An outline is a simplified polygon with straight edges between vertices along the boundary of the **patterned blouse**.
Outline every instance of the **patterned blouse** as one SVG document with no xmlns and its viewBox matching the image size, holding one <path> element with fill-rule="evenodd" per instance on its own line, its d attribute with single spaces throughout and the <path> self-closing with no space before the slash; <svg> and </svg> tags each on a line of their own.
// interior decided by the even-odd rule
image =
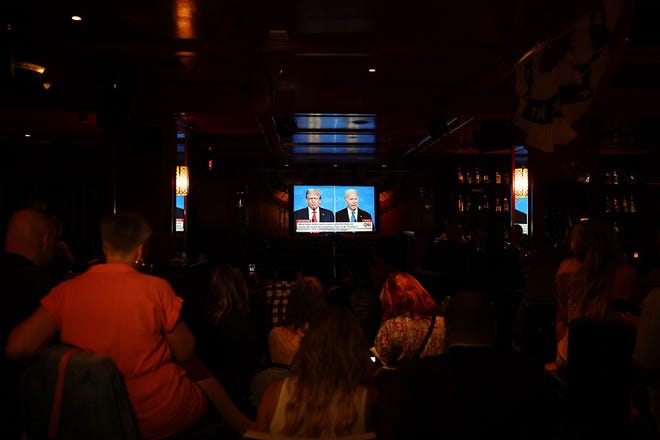
<svg viewBox="0 0 660 440">
<path fill-rule="evenodd" d="M 380 328 L 375 338 L 375 348 L 382 363 L 387 366 L 395 366 L 399 360 L 412 358 L 421 345 L 429 329 L 432 320 L 432 316 L 400 316 L 385 321 Z M 419 358 L 438 355 L 445 352 L 445 325 L 443 317 L 437 316 L 432 334 Z"/>
</svg>

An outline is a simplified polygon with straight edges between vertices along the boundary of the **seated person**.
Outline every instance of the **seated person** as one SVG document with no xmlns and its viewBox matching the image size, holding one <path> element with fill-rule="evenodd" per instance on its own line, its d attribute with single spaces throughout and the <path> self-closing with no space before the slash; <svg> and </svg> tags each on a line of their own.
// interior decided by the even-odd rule
<svg viewBox="0 0 660 440">
<path fill-rule="evenodd" d="M 397 271 L 390 274 L 385 281 L 381 290 L 382 316 L 381 326 L 377 333 L 373 350 L 377 357 L 385 366 L 394 367 L 402 360 L 420 357 L 435 356 L 445 351 L 445 333 L 444 318 L 440 316 L 441 310 L 425 288 L 411 275 L 404 272 Z"/>
<path fill-rule="evenodd" d="M 634 266 L 626 263 L 614 228 L 601 220 L 593 219 L 583 219 L 572 228 L 570 242 L 571 257 L 561 262 L 554 279 L 557 310 L 555 325 L 557 351 L 556 360 L 545 365 L 547 371 L 559 371 L 560 376 L 565 371 L 568 353 L 569 330 L 571 321 L 578 318 L 594 318 L 619 319 L 630 323 L 633 328 L 636 324 L 633 319 L 622 314 L 616 304 L 621 303 L 636 306 L 641 303 L 641 289 L 637 272 Z"/>
<path fill-rule="evenodd" d="M 252 404 L 257 407 L 265 389 L 273 381 L 287 376 L 290 365 L 298 349 L 302 338 L 309 327 L 310 320 L 326 306 L 324 289 L 320 280 L 313 276 L 302 276 L 293 284 L 287 308 L 286 318 L 283 324 L 272 329 L 268 336 L 268 342 L 270 358 L 270 367 L 261 371 L 254 375 L 251 385 L 252 395 Z"/>
<path fill-rule="evenodd" d="M 451 440 L 456 439 L 516 438 L 545 439 L 552 438 L 547 418 L 550 413 L 545 405 L 551 397 L 545 386 L 544 375 L 541 366 L 533 366 L 517 354 L 498 351 L 495 346 L 495 325 L 490 301 L 483 292 L 465 291 L 457 294 L 448 302 L 445 317 L 447 351 L 443 354 L 422 359 L 405 361 L 395 370 L 377 377 L 380 406 L 378 431 L 380 439 L 439 438 Z"/>
<path fill-rule="evenodd" d="M 269 350 L 271 363 L 286 366 L 290 365 L 302 338 L 307 329 L 312 318 L 326 303 L 323 285 L 318 278 L 311 276 L 304 276 L 293 283 L 291 294 L 287 307 L 286 319 L 283 325 L 273 328 L 268 335 Z"/>
<path fill-rule="evenodd" d="M 195 382 L 178 362 L 195 362 L 194 337 L 180 316 L 182 302 L 166 280 L 139 272 L 135 267 L 141 264 L 152 230 L 141 215 L 130 213 L 120 213 L 101 221 L 101 234 L 106 263 L 92 266 L 85 273 L 63 282 L 51 290 L 34 313 L 14 329 L 7 341 L 6 354 L 10 359 L 23 359 L 37 355 L 46 342 L 59 331 L 61 342 L 111 358 L 123 376 L 142 437 L 146 439 L 160 439 L 191 429 L 200 423 L 207 413 L 207 400 L 205 393 L 227 423 L 238 432 L 243 432 L 251 423 L 233 404 L 219 382 L 205 373 Z M 197 365 L 197 370 L 204 373 L 205 367 Z"/>
<path fill-rule="evenodd" d="M 265 367 L 267 352 L 266 345 L 259 322 L 250 309 L 246 282 L 245 278 L 238 268 L 225 264 L 219 264 L 212 269 L 210 279 L 210 292 L 204 303 L 204 312 L 196 326 L 192 328 L 197 341 L 197 352 L 199 357 L 209 369 L 223 384 L 229 395 L 242 411 L 247 414 L 254 409 L 250 403 L 250 383 L 253 376 L 259 369 Z"/>
<path fill-rule="evenodd" d="M 0 295 L 3 304 L 0 313 L 0 343 L 4 345 L 12 329 L 31 314 L 38 306 L 41 298 L 46 295 L 56 283 L 48 269 L 53 260 L 56 247 L 56 227 L 51 217 L 33 208 L 25 208 L 15 211 L 9 220 L 6 231 L 4 251 L 0 251 L 0 277 L 2 284 Z M 10 361 L 2 354 L 0 360 L 0 406 L 3 410 L 0 419 L 0 438 L 8 440 L 19 440 L 22 434 L 20 405 L 21 395 L 20 383 L 21 367 L 20 363 Z"/>
<path fill-rule="evenodd" d="M 639 323 L 633 356 L 634 364 L 637 376 L 646 389 L 648 397 L 648 409 L 656 430 L 660 435 L 660 287 L 651 291 L 644 300 Z"/>
<path fill-rule="evenodd" d="M 373 393 L 367 385 L 370 369 L 367 344 L 358 322 L 349 309 L 343 306 L 328 306 L 312 323 L 306 333 L 294 358 L 289 377 L 272 383 L 266 391 L 260 403 L 257 416 L 257 427 L 259 431 L 285 435 L 316 438 L 323 437 L 333 437 L 368 432 L 371 428 Z"/>
</svg>

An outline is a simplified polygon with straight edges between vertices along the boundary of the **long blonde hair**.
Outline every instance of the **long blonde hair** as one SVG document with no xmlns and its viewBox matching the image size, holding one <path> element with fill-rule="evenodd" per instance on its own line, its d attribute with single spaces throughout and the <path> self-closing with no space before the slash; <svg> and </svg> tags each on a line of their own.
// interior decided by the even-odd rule
<svg viewBox="0 0 660 440">
<path fill-rule="evenodd" d="M 313 322 L 305 335 L 293 360 L 288 389 L 291 399 L 286 405 L 285 416 L 284 434 L 311 437 L 348 435 L 358 420 L 358 409 L 355 404 L 355 394 L 359 386 L 365 383 L 369 366 L 367 342 L 357 320 L 349 309 L 345 307 L 332 305 L 327 307 Z M 337 414 L 333 425 L 330 417 L 332 413 Z M 335 404 L 335 411 L 330 411 Z"/>
<path fill-rule="evenodd" d="M 623 262 L 623 258 L 620 245 L 615 231 L 612 227 L 601 220 L 593 219 L 587 219 L 581 221 L 574 226 L 571 236 L 571 253 L 581 264 L 575 275 L 575 281 L 579 283 L 585 291 L 587 301 L 596 298 L 601 290 L 611 278 L 613 267 Z"/>
</svg>

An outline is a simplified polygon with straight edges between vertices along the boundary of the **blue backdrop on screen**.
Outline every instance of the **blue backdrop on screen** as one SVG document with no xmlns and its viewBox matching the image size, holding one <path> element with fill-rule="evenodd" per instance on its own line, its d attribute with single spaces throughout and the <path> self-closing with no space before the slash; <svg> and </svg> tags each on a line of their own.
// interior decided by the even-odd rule
<svg viewBox="0 0 660 440">
<path fill-rule="evenodd" d="M 294 199 L 293 207 L 294 211 L 300 209 L 307 207 L 306 192 L 309 189 L 317 189 L 320 191 L 321 195 L 320 207 L 328 209 L 334 212 L 335 200 L 335 186 L 301 186 L 295 185 L 293 189 L 293 201 Z"/>
<path fill-rule="evenodd" d="M 370 186 L 335 186 L 336 196 L 336 205 L 334 211 L 346 208 L 346 203 L 344 200 L 345 191 L 349 189 L 355 189 L 358 193 L 359 199 L 358 208 L 369 212 L 374 220 L 375 216 L 374 209 L 375 205 L 374 200 L 375 194 L 374 187 Z"/>
</svg>

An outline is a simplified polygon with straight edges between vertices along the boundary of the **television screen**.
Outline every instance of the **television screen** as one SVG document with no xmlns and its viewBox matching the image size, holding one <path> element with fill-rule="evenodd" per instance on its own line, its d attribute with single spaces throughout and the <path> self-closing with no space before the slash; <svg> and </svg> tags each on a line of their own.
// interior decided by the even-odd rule
<svg viewBox="0 0 660 440">
<path fill-rule="evenodd" d="M 293 233 L 370 233 L 376 231 L 377 211 L 377 203 L 376 190 L 374 186 L 339 186 L 293 185 L 292 192 L 291 215 L 290 215 Z"/>
</svg>

